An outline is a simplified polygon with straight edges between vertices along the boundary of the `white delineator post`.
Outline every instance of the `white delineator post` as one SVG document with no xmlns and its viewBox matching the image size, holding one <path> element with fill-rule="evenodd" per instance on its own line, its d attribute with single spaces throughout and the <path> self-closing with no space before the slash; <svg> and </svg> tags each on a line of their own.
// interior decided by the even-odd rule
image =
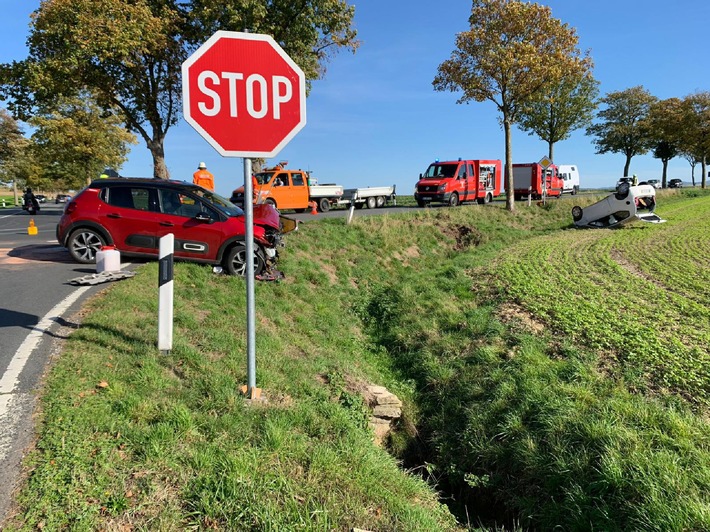
<svg viewBox="0 0 710 532">
<path fill-rule="evenodd" d="M 172 233 L 160 238 L 159 243 L 159 312 L 158 335 L 158 348 L 161 354 L 169 354 L 172 348 L 173 330 L 173 264 L 174 242 L 174 236 Z"/>
</svg>

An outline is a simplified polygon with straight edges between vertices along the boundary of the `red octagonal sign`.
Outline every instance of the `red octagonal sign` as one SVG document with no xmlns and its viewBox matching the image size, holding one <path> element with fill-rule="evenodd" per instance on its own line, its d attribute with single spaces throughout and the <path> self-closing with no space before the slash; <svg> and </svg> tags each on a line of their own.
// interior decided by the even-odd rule
<svg viewBox="0 0 710 532">
<path fill-rule="evenodd" d="M 275 41 L 267 35 L 222 31 L 218 31 L 182 64 L 183 86 L 183 112 L 186 119 L 222 156 L 271 158 L 275 156 L 306 124 L 305 102 L 306 98 L 305 77 L 303 72 Z"/>
</svg>

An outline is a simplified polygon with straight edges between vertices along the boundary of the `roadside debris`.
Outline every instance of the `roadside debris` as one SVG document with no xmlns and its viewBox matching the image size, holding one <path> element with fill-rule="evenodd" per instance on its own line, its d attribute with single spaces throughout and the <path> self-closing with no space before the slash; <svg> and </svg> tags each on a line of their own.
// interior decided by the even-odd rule
<svg viewBox="0 0 710 532">
<path fill-rule="evenodd" d="M 112 281 L 126 279 L 135 276 L 135 272 L 131 271 L 107 271 L 99 273 L 92 274 L 72 279 L 68 281 L 70 284 L 79 285 L 94 285 Z"/>
</svg>

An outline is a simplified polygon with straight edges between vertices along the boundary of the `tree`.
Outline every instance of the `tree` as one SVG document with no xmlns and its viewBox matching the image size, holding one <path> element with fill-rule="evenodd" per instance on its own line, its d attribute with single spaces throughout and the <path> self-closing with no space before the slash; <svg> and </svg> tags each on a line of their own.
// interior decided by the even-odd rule
<svg viewBox="0 0 710 532">
<path fill-rule="evenodd" d="M 665 188 L 667 184 L 667 170 L 668 162 L 679 154 L 679 147 L 682 143 L 682 139 L 679 133 L 683 128 L 679 128 L 678 124 L 682 121 L 681 102 L 678 98 L 671 98 L 658 101 L 650 106 L 648 121 L 650 129 L 650 134 L 655 143 L 652 152 L 654 157 L 660 159 L 663 165 L 662 176 L 662 187 Z"/>
<path fill-rule="evenodd" d="M 18 142 L 23 138 L 23 133 L 22 129 L 12 116 L 4 109 L 0 109 L 0 166 L 14 156 L 17 149 Z"/>
<path fill-rule="evenodd" d="M 191 43 L 196 45 L 219 29 L 269 34 L 282 46 L 287 53 L 302 69 L 308 81 L 322 78 L 325 74 L 327 62 L 342 48 L 354 51 L 358 48 L 357 33 L 352 26 L 355 8 L 343 0 L 300 0 L 296 2 L 265 0 L 224 0 L 217 2 L 210 0 L 193 0 L 191 16 L 195 32 Z"/>
<path fill-rule="evenodd" d="M 37 129 L 32 135 L 34 158 L 41 165 L 43 177 L 54 183 L 54 189 L 80 188 L 98 176 L 105 167 L 119 168 L 126 161 L 129 150 L 129 145 L 137 142 L 136 137 L 122 126 L 120 118 L 115 114 L 104 114 L 89 94 L 83 94 L 79 97 L 62 97 L 51 108 L 42 109 L 42 113 L 32 118 L 29 123 Z"/>
<path fill-rule="evenodd" d="M 13 188 L 15 203 L 18 203 L 17 185 L 22 176 L 19 173 L 19 165 L 23 160 L 23 153 L 28 142 L 21 127 L 13 117 L 4 109 L 0 109 L 0 180 L 13 183 Z"/>
<path fill-rule="evenodd" d="M 79 90 L 89 90 L 96 96 L 98 104 L 108 112 L 118 112 L 127 128 L 142 138 L 153 157 L 155 177 L 165 178 L 169 176 L 165 160 L 164 141 L 168 131 L 180 119 L 182 90 L 181 65 L 195 47 L 208 38 L 216 27 L 227 30 L 279 30 L 278 40 L 305 65 L 304 71 L 312 80 L 323 74 L 322 63 L 340 47 L 356 48 L 355 31 L 350 30 L 355 9 L 341 0 L 303 0 L 297 3 L 268 0 L 227 0 L 214 6 L 199 0 L 45 0 L 33 15 L 29 40 L 29 56 L 26 60 L 2 66 L 0 73 L 3 95 L 12 99 L 13 110 L 28 119 L 40 105 L 54 100 L 58 95 L 75 96 Z"/>
<path fill-rule="evenodd" d="M 650 128 L 647 120 L 651 105 L 658 100 L 640 85 L 623 91 L 611 92 L 600 101 L 607 107 L 597 113 L 597 118 L 601 121 L 588 127 L 586 131 L 587 135 L 597 137 L 594 141 L 598 154 L 610 153 L 623 153 L 626 157 L 623 173 L 624 177 L 628 175 L 632 156 L 645 154 L 653 147 L 654 141 L 650 134 Z"/>
<path fill-rule="evenodd" d="M 539 97 L 550 83 L 557 84 L 566 76 L 582 76 L 591 69 L 591 59 L 582 56 L 577 48 L 578 39 L 574 29 L 552 17 L 550 7 L 514 0 L 474 0 L 469 20 L 470 30 L 456 35 L 456 48 L 449 59 L 440 64 L 432 86 L 438 91 L 462 92 L 457 103 L 492 101 L 500 111 L 505 137 L 505 184 L 507 210 L 514 211 L 511 126 L 517 122 L 523 107 Z"/>
<path fill-rule="evenodd" d="M 701 164 L 701 187 L 706 189 L 707 177 L 707 163 L 710 156 L 710 92 L 705 91 L 696 93 L 684 98 L 682 103 L 683 121 L 682 136 L 683 140 L 683 151 Z"/>
<path fill-rule="evenodd" d="M 519 125 L 522 130 L 528 131 L 530 135 L 535 134 L 541 139 L 548 143 L 548 157 L 554 161 L 554 144 L 568 138 L 573 131 L 590 124 L 595 110 L 599 83 L 592 77 L 591 73 L 587 72 L 580 75 L 566 75 L 556 84 L 551 84 L 539 97 L 522 108 Z"/>
</svg>

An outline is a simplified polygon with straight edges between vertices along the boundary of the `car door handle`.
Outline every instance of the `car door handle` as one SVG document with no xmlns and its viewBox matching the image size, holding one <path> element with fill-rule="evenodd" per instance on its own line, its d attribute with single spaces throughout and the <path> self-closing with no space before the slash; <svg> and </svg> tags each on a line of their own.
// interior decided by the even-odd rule
<svg viewBox="0 0 710 532">
<path fill-rule="evenodd" d="M 167 221 L 162 221 L 164 222 L 160 222 L 161 227 L 162 226 L 168 227 L 172 227 L 175 225 L 171 222 Z"/>
<path fill-rule="evenodd" d="M 121 215 L 117 213 L 111 213 L 106 215 L 108 219 L 109 218 L 116 219 L 121 218 Z"/>
</svg>

